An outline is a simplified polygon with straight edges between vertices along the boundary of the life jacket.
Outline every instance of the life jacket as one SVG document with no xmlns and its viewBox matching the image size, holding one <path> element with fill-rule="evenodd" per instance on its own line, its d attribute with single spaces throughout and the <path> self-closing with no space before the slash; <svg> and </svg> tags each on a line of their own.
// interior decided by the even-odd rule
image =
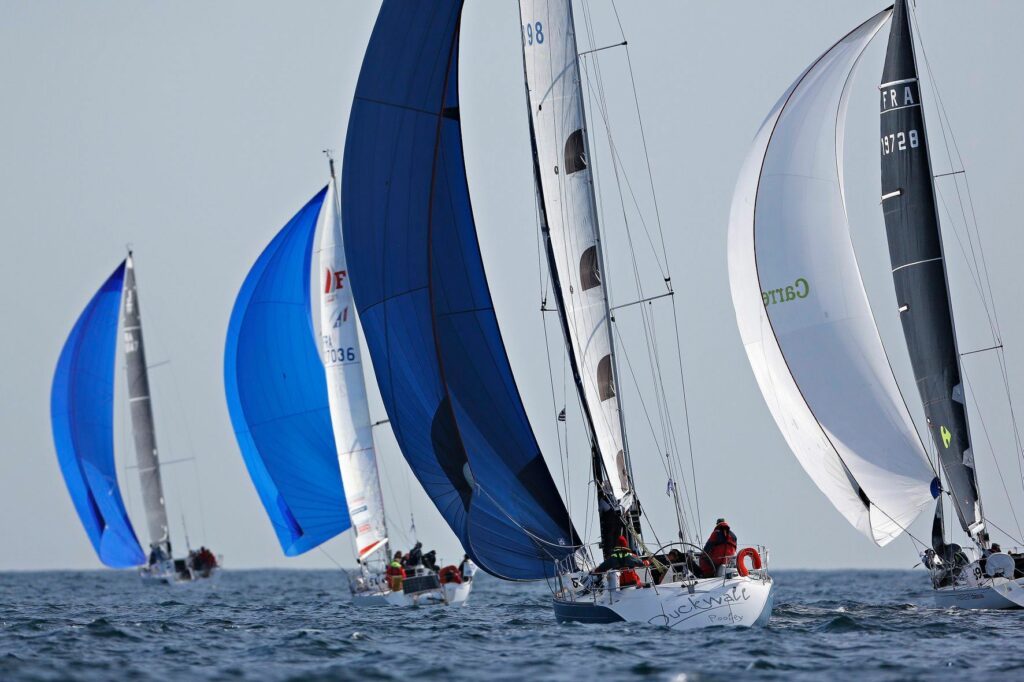
<svg viewBox="0 0 1024 682">
<path fill-rule="evenodd" d="M 640 586 L 640 579 L 636 571 L 630 568 L 630 569 L 621 570 L 619 574 L 619 584 L 620 588 L 630 586 Z"/>
<path fill-rule="evenodd" d="M 406 576 L 405 570 L 399 562 L 396 560 L 391 562 L 386 570 L 386 575 L 389 577 L 396 577 L 405 578 Z"/>
<path fill-rule="evenodd" d="M 701 563 L 705 573 L 716 571 L 718 567 L 724 563 L 727 558 L 735 555 L 737 550 L 737 537 L 730 529 L 727 523 L 721 523 L 716 526 L 705 545 L 704 550 L 707 556 L 703 557 Z M 708 566 L 708 558 L 709 557 L 714 566 Z"/>
<path fill-rule="evenodd" d="M 439 573 L 439 580 L 441 584 L 453 583 L 460 584 L 463 582 L 462 577 L 457 567 L 452 564 L 441 569 Z"/>
</svg>

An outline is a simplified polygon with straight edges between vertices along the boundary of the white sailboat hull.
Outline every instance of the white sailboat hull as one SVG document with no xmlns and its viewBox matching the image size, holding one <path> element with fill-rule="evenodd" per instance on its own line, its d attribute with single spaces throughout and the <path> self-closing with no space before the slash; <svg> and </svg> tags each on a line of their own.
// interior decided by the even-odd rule
<svg viewBox="0 0 1024 682">
<path fill-rule="evenodd" d="M 355 592 L 352 596 L 353 606 L 436 606 L 440 605 L 461 606 L 467 602 L 473 585 L 472 581 L 460 583 L 449 583 L 442 585 L 439 589 L 415 594 L 408 594 L 388 590 L 368 592 Z"/>
<path fill-rule="evenodd" d="M 683 630 L 717 626 L 751 627 L 767 625 L 773 606 L 773 581 L 769 576 L 752 575 L 704 579 L 695 581 L 665 583 L 656 586 L 615 589 L 601 589 L 585 596 L 574 596 L 569 592 L 554 596 L 554 608 L 556 619 L 560 622 L 637 622 Z"/>
<path fill-rule="evenodd" d="M 1015 580 L 1009 580 L 1005 578 L 993 578 L 991 584 L 967 587 L 949 587 L 939 588 L 934 591 L 934 598 L 936 606 L 943 608 L 979 609 L 1015 609 L 1024 608 L 1024 578 Z"/>
</svg>

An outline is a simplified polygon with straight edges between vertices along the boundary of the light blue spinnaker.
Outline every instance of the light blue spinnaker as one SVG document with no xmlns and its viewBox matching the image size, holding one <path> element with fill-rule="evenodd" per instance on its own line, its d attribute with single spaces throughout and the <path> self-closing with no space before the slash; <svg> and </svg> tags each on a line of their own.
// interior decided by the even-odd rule
<svg viewBox="0 0 1024 682">
<path fill-rule="evenodd" d="M 99 558 L 106 566 L 124 568 L 144 564 L 146 559 L 127 514 L 117 481 L 114 459 L 113 428 L 114 374 L 118 323 L 126 263 L 122 262 L 96 293 L 82 312 L 63 347 L 56 369 L 51 390 L 51 421 L 59 465 L 76 510 Z"/>
<path fill-rule="evenodd" d="M 310 307 L 310 268 L 317 221 L 327 189 L 320 191 L 285 225 L 259 257 L 243 283 L 230 318 L 225 351 L 225 388 L 230 415 L 245 463 L 285 554 L 291 557 L 306 552 L 350 528 L 331 422 L 324 369 L 316 347 Z"/>
</svg>

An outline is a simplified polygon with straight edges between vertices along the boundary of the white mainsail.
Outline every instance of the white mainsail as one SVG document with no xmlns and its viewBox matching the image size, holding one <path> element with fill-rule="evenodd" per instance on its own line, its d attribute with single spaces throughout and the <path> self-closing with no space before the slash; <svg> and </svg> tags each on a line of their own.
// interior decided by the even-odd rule
<svg viewBox="0 0 1024 682">
<path fill-rule="evenodd" d="M 561 290 L 560 305 L 579 376 L 579 388 L 614 500 L 621 503 L 631 492 L 617 384 L 617 376 L 601 248 L 592 172 L 590 161 L 571 0 L 520 0 L 525 72 L 538 166 L 541 192 L 553 260 Z"/>
<path fill-rule="evenodd" d="M 729 228 L 729 276 L 738 325 L 751 366 L 774 419 L 803 468 L 848 521 L 881 546 L 898 536 L 932 500 L 930 488 L 934 475 L 890 367 L 870 309 L 850 237 L 843 188 L 843 145 L 848 88 L 862 53 L 892 13 L 885 9 L 846 36 L 809 67 L 777 103 L 758 133 L 735 190 Z"/>
<path fill-rule="evenodd" d="M 341 230 L 339 200 L 333 176 L 318 219 L 320 237 L 318 253 L 320 281 L 321 351 L 326 374 L 330 410 L 341 475 L 359 559 L 364 560 L 374 552 L 385 547 L 387 539 L 382 493 L 376 459 L 363 367 L 360 354 L 358 325 L 350 287 L 347 278 L 347 268 Z"/>
</svg>

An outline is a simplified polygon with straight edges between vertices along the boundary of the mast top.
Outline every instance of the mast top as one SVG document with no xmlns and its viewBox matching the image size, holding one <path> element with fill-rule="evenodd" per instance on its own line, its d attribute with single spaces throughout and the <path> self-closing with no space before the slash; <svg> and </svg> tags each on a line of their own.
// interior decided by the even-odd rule
<svg viewBox="0 0 1024 682">
<path fill-rule="evenodd" d="M 321 151 L 327 158 L 329 163 L 330 175 L 332 181 L 336 179 L 334 159 L 333 156 L 333 150 L 328 148 Z"/>
</svg>

